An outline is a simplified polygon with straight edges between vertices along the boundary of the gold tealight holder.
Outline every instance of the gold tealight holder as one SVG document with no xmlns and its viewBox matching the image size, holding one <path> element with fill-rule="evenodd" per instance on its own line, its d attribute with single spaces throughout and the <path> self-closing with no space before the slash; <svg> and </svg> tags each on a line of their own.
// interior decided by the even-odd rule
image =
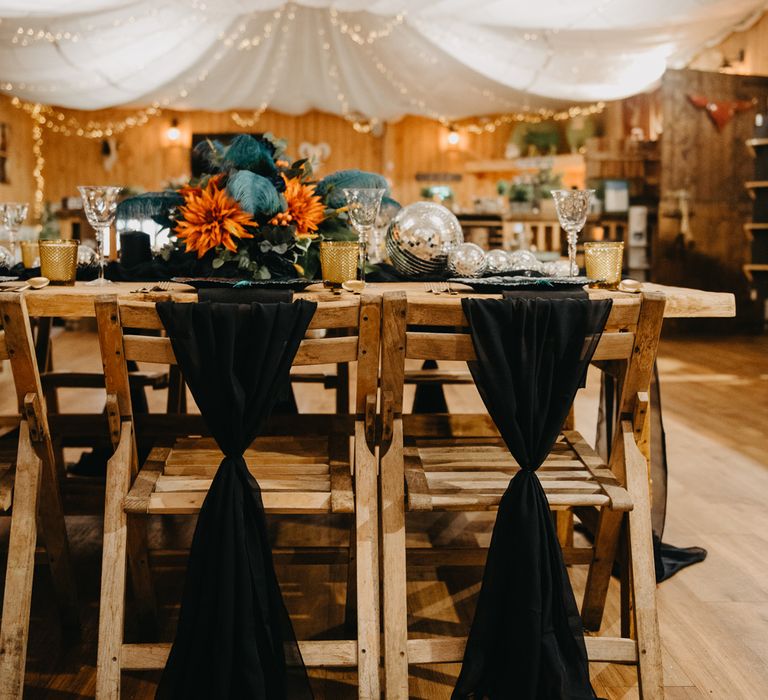
<svg viewBox="0 0 768 700">
<path fill-rule="evenodd" d="M 66 285 L 74 285 L 76 278 L 79 240 L 47 240 L 39 242 L 41 275 L 49 279 L 51 284 Z"/>
<path fill-rule="evenodd" d="M 39 245 L 38 241 L 20 241 L 21 250 L 22 264 L 26 269 L 34 268 L 39 266 Z"/>
<path fill-rule="evenodd" d="M 320 245 L 320 260 L 323 280 L 333 286 L 337 286 L 350 280 L 355 280 L 357 276 L 359 255 L 359 245 L 357 241 L 322 241 Z"/>
<path fill-rule="evenodd" d="M 587 277 L 597 280 L 591 287 L 610 289 L 616 289 L 621 280 L 624 243 L 620 242 L 599 241 L 601 242 L 585 242 L 584 247 L 585 264 Z"/>
</svg>

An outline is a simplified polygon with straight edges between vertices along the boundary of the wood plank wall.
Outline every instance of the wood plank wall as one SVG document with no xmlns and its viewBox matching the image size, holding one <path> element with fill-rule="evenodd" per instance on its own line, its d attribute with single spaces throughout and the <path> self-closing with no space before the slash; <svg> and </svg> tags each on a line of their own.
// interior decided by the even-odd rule
<svg viewBox="0 0 768 700">
<path fill-rule="evenodd" d="M 768 78 L 741 76 L 691 70 L 676 71 L 668 70 L 662 79 L 661 96 L 665 125 L 661 146 L 662 171 L 659 233 L 654 250 L 654 281 L 705 289 L 734 291 L 737 295 L 739 314 L 745 321 L 757 311 L 749 301 L 748 286 L 741 267 L 749 258 L 749 247 L 742 225 L 751 218 L 751 204 L 743 182 L 754 179 L 754 160 L 749 155 L 745 141 L 752 136 L 755 112 L 752 108 L 738 114 L 719 132 L 704 109 L 694 107 L 688 99 L 688 95 L 701 95 L 714 100 L 747 100 L 755 98 L 763 105 L 768 98 Z M 690 194 L 690 235 L 686 241 L 681 234 L 681 221 L 678 193 L 682 189 Z"/>
<path fill-rule="evenodd" d="M 447 142 L 447 129 L 434 121 L 411 116 L 385 126 L 379 135 L 357 133 L 343 118 L 315 111 L 297 117 L 267 111 L 253 131 L 269 131 L 288 140 L 291 154 L 295 156 L 302 140 L 314 143 L 325 141 L 331 146 L 331 154 L 320 175 L 339 169 L 356 167 L 383 173 L 390 179 L 395 196 L 405 203 L 416 200 L 424 183 L 416 181 L 416 173 L 461 173 L 467 161 L 501 158 L 513 127 L 506 125 L 489 134 L 473 135 L 461 130 L 461 142 L 452 148 Z M 104 182 L 155 190 L 173 179 L 189 173 L 188 145 L 192 133 L 242 132 L 228 113 L 167 111 L 142 126 L 127 130 L 117 137 L 118 159 L 110 173 L 104 169 L 100 141 L 66 136 L 44 129 L 46 199 L 53 201 L 75 194 L 77 185 Z M 0 96 L 0 116 L 12 125 L 15 170 L 13 190 L 0 188 L 0 197 L 33 198 L 31 120 L 25 113 L 12 107 L 8 98 Z M 458 201 L 469 207 L 474 196 L 495 196 L 498 175 L 491 174 L 451 183 Z M 65 114 L 75 116 L 80 122 L 117 120 L 131 114 L 131 110 L 114 109 L 91 112 L 64 110 Z M 173 117 L 177 119 L 183 136 L 179 144 L 170 144 L 164 136 Z"/>
</svg>

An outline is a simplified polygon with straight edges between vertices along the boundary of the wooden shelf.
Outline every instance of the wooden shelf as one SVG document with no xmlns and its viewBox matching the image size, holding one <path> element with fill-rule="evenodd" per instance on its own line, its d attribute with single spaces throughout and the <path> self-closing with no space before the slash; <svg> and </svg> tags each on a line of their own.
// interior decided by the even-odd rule
<svg viewBox="0 0 768 700">
<path fill-rule="evenodd" d="M 768 181 L 746 181 L 744 184 L 745 187 L 748 191 L 749 195 L 753 200 L 755 197 L 755 190 L 768 188 Z"/>
<path fill-rule="evenodd" d="M 744 230 L 747 240 L 751 241 L 755 238 L 753 232 L 756 231 L 768 232 L 768 223 L 762 223 L 750 222 L 743 225 Z"/>
<path fill-rule="evenodd" d="M 755 149 L 759 147 L 768 147 L 768 138 L 752 138 L 745 141 L 748 149 L 753 157 L 756 157 Z"/>
<path fill-rule="evenodd" d="M 763 264 L 751 263 L 743 265 L 743 270 L 746 276 L 751 284 L 754 280 L 754 273 L 763 274 L 768 274 L 768 264 Z"/>
<path fill-rule="evenodd" d="M 512 159 L 491 159 L 467 162 L 464 167 L 465 172 L 474 174 L 491 173 L 509 173 L 521 171 L 534 171 L 547 168 L 558 170 L 584 169 L 584 157 L 580 154 L 562 154 Z"/>
</svg>

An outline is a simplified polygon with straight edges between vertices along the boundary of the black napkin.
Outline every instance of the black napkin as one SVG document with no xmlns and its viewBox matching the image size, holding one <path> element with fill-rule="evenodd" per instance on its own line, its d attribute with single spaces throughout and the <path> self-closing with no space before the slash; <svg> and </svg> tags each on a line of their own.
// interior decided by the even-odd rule
<svg viewBox="0 0 768 700">
<path fill-rule="evenodd" d="M 210 699 L 248 698 L 300 700 L 313 697 L 300 653 L 275 574 L 260 489 L 247 467 L 242 454 L 263 426 L 281 389 L 288 383 L 291 364 L 314 313 L 317 304 L 302 300 L 292 303 L 157 303 L 157 310 L 170 339 L 180 368 L 210 431 L 225 456 L 218 468 L 200 512 L 191 548 L 176 638 L 157 691 L 157 698 Z"/>
<path fill-rule="evenodd" d="M 583 628 L 552 521 L 548 503 L 536 471 L 552 449 L 597 345 L 612 305 L 612 300 L 554 299 L 538 294 L 532 298 L 487 299 L 463 297 L 462 304 L 471 329 L 477 360 L 469 365 L 482 399 L 512 455 L 521 466 L 500 501 L 475 615 L 469 635 L 461 671 L 453 699 L 476 698 L 535 700 L 579 700 L 596 697 L 590 684 Z"/>
<path fill-rule="evenodd" d="M 509 290 L 503 292 L 503 299 L 513 299 L 517 298 L 530 299 L 536 298 L 547 299 L 589 299 L 588 293 L 582 289 L 569 289 L 565 290 L 559 289 L 550 289 L 552 290 L 542 289 L 532 290 Z"/>
<path fill-rule="evenodd" d="M 200 302 L 210 301 L 215 302 L 249 304 L 254 302 L 263 303 L 291 302 L 293 298 L 293 292 L 289 289 L 269 289 L 254 287 L 218 287 L 201 289 L 198 292 L 198 298 Z"/>
</svg>

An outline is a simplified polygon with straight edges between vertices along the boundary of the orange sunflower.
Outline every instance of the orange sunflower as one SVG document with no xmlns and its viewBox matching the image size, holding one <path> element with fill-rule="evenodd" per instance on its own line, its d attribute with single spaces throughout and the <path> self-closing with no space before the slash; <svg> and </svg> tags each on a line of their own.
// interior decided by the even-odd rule
<svg viewBox="0 0 768 700">
<path fill-rule="evenodd" d="M 197 251 L 197 257 L 201 258 L 210 250 L 221 244 L 233 253 L 238 251 L 234 238 L 253 238 L 253 234 L 246 232 L 245 227 L 258 225 L 223 189 L 218 188 L 219 177 L 214 177 L 209 180 L 205 188 L 183 188 L 182 193 L 185 203 L 179 209 L 183 219 L 177 223 L 175 230 L 179 238 L 183 240 L 187 251 Z"/>
<path fill-rule="evenodd" d="M 316 233 L 318 226 L 324 219 L 325 208 L 320 197 L 315 194 L 315 185 L 302 184 L 299 178 L 288 179 L 283 175 L 286 185 L 284 194 L 287 204 L 287 211 L 278 214 L 269 222 L 274 225 L 282 225 L 295 224 L 297 237 L 317 238 Z"/>
</svg>

